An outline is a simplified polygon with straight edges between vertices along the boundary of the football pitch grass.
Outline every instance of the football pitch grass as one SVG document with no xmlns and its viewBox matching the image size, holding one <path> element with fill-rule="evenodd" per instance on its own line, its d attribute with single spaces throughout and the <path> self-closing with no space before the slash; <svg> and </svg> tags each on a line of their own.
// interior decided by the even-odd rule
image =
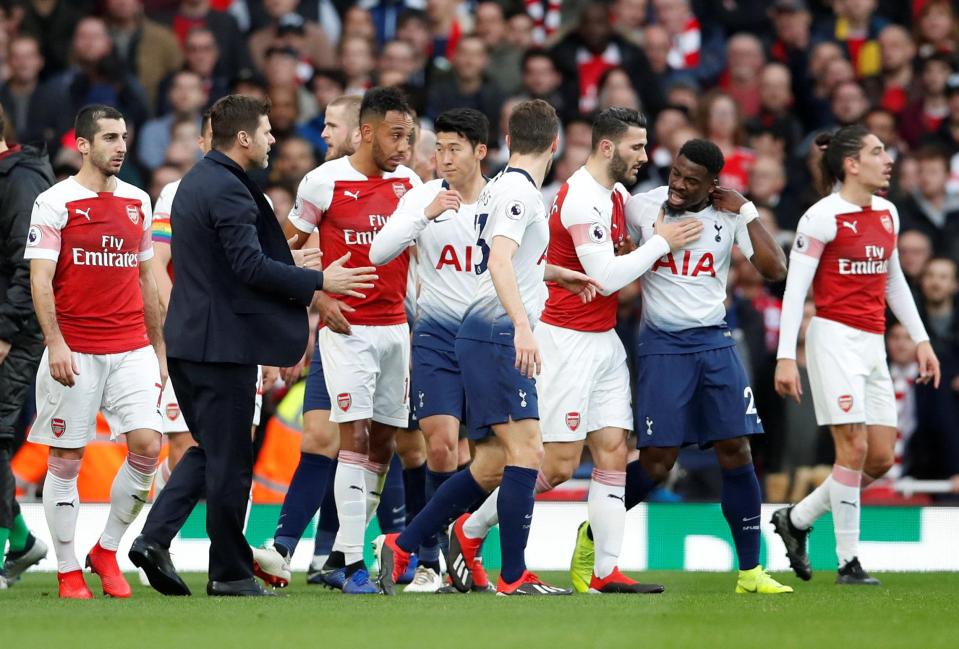
<svg viewBox="0 0 959 649">
<path fill-rule="evenodd" d="M 924 649 L 959 646 L 959 573 L 885 573 L 882 588 L 834 586 L 834 573 L 818 572 L 810 583 L 801 583 L 791 575 L 776 575 L 798 589 L 793 595 L 766 596 L 734 595 L 734 574 L 653 572 L 642 574 L 642 580 L 663 582 L 668 590 L 663 595 L 504 598 L 486 594 L 446 595 L 348 596 L 305 584 L 304 574 L 295 574 L 293 584 L 279 598 L 206 598 L 204 574 L 184 574 L 195 596 L 188 598 L 165 598 L 140 584 L 135 574 L 128 576 L 135 591 L 132 599 L 118 602 L 99 595 L 99 579 L 86 576 L 97 597 L 93 602 L 58 601 L 54 574 L 29 572 L 20 583 L 0 593 L 1 647 L 156 648 L 166 649 L 255 647 L 259 648 L 340 647 L 424 648 L 509 647 L 563 649 L 570 647 L 625 647 L 646 649 L 728 647 L 776 649 L 798 647 L 841 648 L 914 647 Z M 556 584 L 569 584 L 564 573 L 543 573 L 541 577 Z"/>
</svg>

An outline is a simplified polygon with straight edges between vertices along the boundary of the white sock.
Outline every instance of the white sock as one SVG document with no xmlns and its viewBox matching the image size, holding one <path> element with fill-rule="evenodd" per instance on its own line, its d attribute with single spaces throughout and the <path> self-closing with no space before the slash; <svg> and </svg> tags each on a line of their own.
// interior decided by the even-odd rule
<svg viewBox="0 0 959 649">
<path fill-rule="evenodd" d="M 168 481 L 172 470 L 169 467 L 169 457 L 167 457 L 160 464 L 154 476 L 153 489 L 153 499 L 156 499 Z"/>
<path fill-rule="evenodd" d="M 367 491 L 364 467 L 367 461 L 367 456 L 347 451 L 340 451 L 334 479 L 334 496 L 340 525 L 333 546 L 333 550 L 343 552 L 346 565 L 363 560 L 363 544 L 365 532 L 367 503 Z"/>
<path fill-rule="evenodd" d="M 381 501 L 382 493 L 386 480 L 388 465 L 367 461 L 363 468 L 367 496 L 366 505 L 366 526 L 368 526 L 374 516 Z"/>
<path fill-rule="evenodd" d="M 833 479 L 831 475 L 813 491 L 794 506 L 790 513 L 790 521 L 798 528 L 804 530 L 808 529 L 823 515 L 831 509 L 830 495 Z"/>
<path fill-rule="evenodd" d="M 159 458 L 128 453 L 127 459 L 121 466 L 112 484 L 111 491 L 111 506 L 105 528 L 98 542 L 103 549 L 117 551 L 122 536 L 138 514 L 147 500 Z"/>
<path fill-rule="evenodd" d="M 834 523 L 837 556 L 840 568 L 857 556 L 860 528 L 860 494 L 861 472 L 837 464 L 833 466 L 832 481 L 830 488 L 830 497 Z"/>
<path fill-rule="evenodd" d="M 48 460 L 48 471 L 43 490 L 43 502 L 46 520 L 50 530 L 58 564 L 58 572 L 63 573 L 80 570 L 81 566 L 76 556 L 74 544 L 76 525 L 80 506 L 77 485 L 77 478 L 80 468 L 81 460 L 76 460 L 50 456 Z"/>
<path fill-rule="evenodd" d="M 593 468 L 588 497 L 588 517 L 595 545 L 594 574 L 599 579 L 605 578 L 616 568 L 623 541 L 625 522 L 625 485 L 626 475 L 625 471 L 605 471 Z"/>
<path fill-rule="evenodd" d="M 464 524 L 463 530 L 466 537 L 476 539 L 481 538 L 485 538 L 491 529 L 498 524 L 498 518 L 497 503 L 499 488 L 497 487 L 488 496 L 481 506 L 468 517 Z"/>
</svg>

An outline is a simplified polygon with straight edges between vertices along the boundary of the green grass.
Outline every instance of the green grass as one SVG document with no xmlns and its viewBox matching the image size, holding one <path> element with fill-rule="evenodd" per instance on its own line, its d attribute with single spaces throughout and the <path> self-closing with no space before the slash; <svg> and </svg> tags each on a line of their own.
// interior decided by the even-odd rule
<svg viewBox="0 0 959 649">
<path fill-rule="evenodd" d="M 959 592 L 959 574 L 882 574 L 882 588 L 840 588 L 833 585 L 834 573 L 818 573 L 812 582 L 801 583 L 790 575 L 779 576 L 798 590 L 794 595 L 754 596 L 733 594 L 734 574 L 664 572 L 643 574 L 643 580 L 666 583 L 667 593 L 657 596 L 576 596 L 565 598 L 508 599 L 487 595 L 444 596 L 416 595 L 350 597 L 305 584 L 301 573 L 282 597 L 267 599 L 218 599 L 205 597 L 205 576 L 197 573 L 184 575 L 196 595 L 190 598 L 165 598 L 140 585 L 133 574 L 134 596 L 127 602 L 98 597 L 92 602 L 58 601 L 54 575 L 31 573 L 9 590 L 0 591 L 0 646 L 34 647 L 121 648 L 159 647 L 165 649 L 257 647 L 367 647 L 400 648 L 521 647 L 525 648 L 614 647 L 653 649 L 678 647 L 851 648 L 914 647 L 924 649 L 959 646 L 959 620 L 956 603 Z M 543 574 L 543 578 L 557 583 L 569 583 L 564 573 Z M 91 587 L 99 585 L 96 578 L 88 578 Z"/>
</svg>

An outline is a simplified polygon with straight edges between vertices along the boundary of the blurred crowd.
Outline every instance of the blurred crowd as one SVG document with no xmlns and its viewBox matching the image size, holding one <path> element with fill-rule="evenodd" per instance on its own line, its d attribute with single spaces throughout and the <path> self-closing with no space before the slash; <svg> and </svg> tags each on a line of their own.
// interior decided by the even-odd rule
<svg viewBox="0 0 959 649">
<path fill-rule="evenodd" d="M 0 0 L 0 100 L 10 119 L 7 142 L 45 142 L 59 179 L 79 168 L 71 122 L 79 107 L 92 102 L 114 105 L 125 114 L 131 137 L 122 177 L 148 190 L 154 201 L 163 185 L 181 177 L 200 155 L 195 144 L 203 111 L 226 93 L 247 93 L 271 98 L 274 144 L 268 168 L 256 177 L 284 220 L 302 176 L 324 160 L 324 111 L 331 99 L 381 85 L 402 86 L 420 117 L 419 141 L 410 164 L 424 179 L 433 178 L 431 119 L 447 108 L 469 106 L 483 111 L 492 124 L 487 173 L 505 165 L 504 116 L 521 98 L 546 98 L 563 119 L 562 146 L 543 190 L 547 202 L 589 155 L 591 113 L 615 104 L 641 109 L 649 121 L 649 162 L 633 193 L 664 184 L 673 155 L 688 138 L 703 136 L 719 144 L 727 160 L 720 182 L 749 196 L 782 245 L 788 248 L 798 219 L 816 199 L 819 149 L 811 143 L 819 132 L 862 121 L 882 139 L 897 163 L 889 196 L 900 210 L 900 257 L 945 373 L 940 390 L 917 386 L 912 344 L 902 328 L 891 323 L 886 337 L 900 411 L 896 475 L 953 480 L 959 491 L 959 320 L 955 307 L 959 250 L 959 3 L 946 0 L 617 0 L 606 2 L 571 0 Z M 782 286 L 766 286 L 747 260 L 739 258 L 731 271 L 727 320 L 739 339 L 768 435 L 754 449 L 770 500 L 800 497 L 817 478 L 817 466 L 831 464 L 831 443 L 816 424 L 809 395 L 800 405 L 780 400 L 772 390 Z M 687 450 L 672 489 L 686 498 L 709 497 L 716 488 L 709 459 Z M 621 334 L 633 336 L 641 303 L 636 286 L 622 292 Z"/>
</svg>

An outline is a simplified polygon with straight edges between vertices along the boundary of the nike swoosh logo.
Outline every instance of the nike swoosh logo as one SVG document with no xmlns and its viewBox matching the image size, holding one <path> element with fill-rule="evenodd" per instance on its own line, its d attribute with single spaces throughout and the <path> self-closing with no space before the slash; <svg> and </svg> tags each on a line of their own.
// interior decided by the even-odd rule
<svg viewBox="0 0 959 649">
<path fill-rule="evenodd" d="M 355 485 L 350 485 L 349 488 L 353 490 L 363 491 L 363 488 Z"/>
<path fill-rule="evenodd" d="M 746 522 L 760 518 L 761 515 L 762 514 L 751 517 L 747 517 L 749 518 L 744 517 L 742 520 L 742 522 Z"/>
<path fill-rule="evenodd" d="M 399 506 L 401 507 L 391 508 L 391 512 L 395 514 L 399 513 L 405 510 L 405 506 Z"/>
<path fill-rule="evenodd" d="M 438 218 L 434 219 L 433 223 L 440 223 L 445 222 L 451 220 L 448 216 L 447 218 L 443 219 Z"/>
<path fill-rule="evenodd" d="M 526 515 L 525 514 L 524 519 L 531 519 L 531 514 L 530 515 Z"/>
</svg>

